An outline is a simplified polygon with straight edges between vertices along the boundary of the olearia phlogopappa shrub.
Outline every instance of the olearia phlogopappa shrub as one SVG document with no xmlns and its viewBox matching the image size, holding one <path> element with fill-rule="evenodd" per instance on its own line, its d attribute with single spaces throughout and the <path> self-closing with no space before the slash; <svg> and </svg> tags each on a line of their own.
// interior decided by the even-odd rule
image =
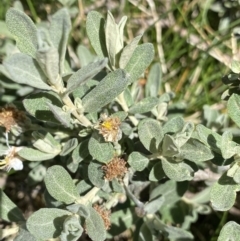
<svg viewBox="0 0 240 241">
<path fill-rule="evenodd" d="M 174 93 L 170 92 L 159 95 L 161 87 L 160 83 L 161 73 L 160 65 L 156 62 L 150 69 L 144 90 L 137 82 L 154 58 L 154 49 L 151 43 L 138 44 L 142 35 L 137 36 L 128 44 L 124 43 L 124 28 L 127 18 L 123 17 L 117 24 L 109 11 L 106 19 L 96 11 L 89 11 L 86 22 L 86 31 L 91 44 L 96 53 L 96 57 L 81 45 L 78 50 L 81 68 L 75 71 L 71 69 L 71 60 L 66 54 L 68 39 L 71 28 L 71 22 L 67 9 L 61 9 L 51 16 L 49 24 L 42 24 L 37 27 L 24 12 L 13 8 L 7 11 L 6 24 L 11 34 L 15 39 L 18 50 L 3 60 L 0 70 L 7 80 L 16 82 L 19 88 L 31 87 L 28 94 L 22 102 L 8 104 L 0 108 L 0 124 L 3 131 L 2 138 L 0 168 L 7 172 L 20 171 L 27 166 L 33 169 L 29 174 L 36 183 L 44 182 L 46 188 L 44 192 L 45 207 L 34 212 L 26 219 L 20 210 L 1 189 L 0 218 L 17 224 L 15 241 L 26 240 L 50 240 L 75 241 L 86 234 L 94 241 L 101 241 L 119 234 L 129 228 L 135 227 L 135 239 L 141 241 L 166 240 L 195 240 L 189 229 L 191 224 L 197 220 L 199 214 L 209 214 L 212 210 L 227 211 L 234 205 L 236 194 L 240 189 L 240 145 L 233 141 L 231 131 L 226 131 L 222 135 L 201 124 L 195 125 L 174 112 L 172 101 Z M 214 182 L 206 181 L 207 186 L 195 196 L 186 195 L 190 180 L 209 180 L 205 167 L 225 166 L 217 174 L 220 178 Z M 240 226 L 231 220 L 223 228 L 217 240 L 239 240 Z M 228 108 L 230 117 L 240 128 L 239 94 L 228 94 Z M 238 82 L 240 69 L 237 63 L 233 63 L 233 73 L 227 77 L 228 83 Z M 2 237 L 12 234 L 12 229 L 6 229 L 2 231 Z M 142 199 L 141 194 L 144 190 L 149 192 Z"/>
</svg>

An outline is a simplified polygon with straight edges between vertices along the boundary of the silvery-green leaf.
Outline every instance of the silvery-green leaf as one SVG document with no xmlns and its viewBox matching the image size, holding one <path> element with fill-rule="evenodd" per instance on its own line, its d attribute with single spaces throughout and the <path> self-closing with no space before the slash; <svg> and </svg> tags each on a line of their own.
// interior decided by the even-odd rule
<svg viewBox="0 0 240 241">
<path fill-rule="evenodd" d="M 42 161 L 49 160 L 55 157 L 59 153 L 48 153 L 40 151 L 39 150 L 28 147 L 23 147 L 18 153 L 19 156 L 27 160 L 32 161 Z"/>
<path fill-rule="evenodd" d="M 105 37 L 106 45 L 110 62 L 112 66 L 115 66 L 115 56 L 117 53 L 117 44 L 119 37 L 119 33 L 117 23 L 116 25 L 115 20 L 110 11 L 108 11 L 106 23 L 105 32 Z"/>
<path fill-rule="evenodd" d="M 139 35 L 132 40 L 129 44 L 125 46 L 122 52 L 120 57 L 119 64 L 120 68 L 124 69 L 126 65 L 130 59 L 140 40 L 142 36 L 142 34 Z"/>
<path fill-rule="evenodd" d="M 125 101 L 128 107 L 133 105 L 134 103 L 134 101 L 131 93 L 129 89 L 130 88 L 126 88 L 123 93 Z"/>
<path fill-rule="evenodd" d="M 59 2 L 64 6 L 68 6 L 69 7 L 75 2 L 77 1 L 75 0 L 58 0 L 58 2 Z M 70 8 L 67 10 L 71 11 L 71 9 L 74 7 Z"/>
<path fill-rule="evenodd" d="M 53 105 L 61 108 L 63 105 L 58 95 L 53 92 L 42 92 L 38 93 L 32 94 L 25 98 L 23 102 L 25 108 L 31 115 L 40 120 L 46 122 L 51 122 L 59 125 L 59 121 L 55 119 L 54 115 L 50 109 L 48 103 L 50 103 Z"/>
<path fill-rule="evenodd" d="M 142 44 L 136 47 L 130 59 L 126 65 L 124 69 L 130 76 L 129 79 L 129 84 L 135 81 L 144 73 L 145 69 L 149 66 L 153 59 L 154 55 L 154 50 L 153 45 L 149 43 L 144 43 L 146 44 Z"/>
<path fill-rule="evenodd" d="M 128 115 L 125 111 L 119 111 L 114 113 L 110 116 L 114 117 L 118 117 L 119 118 L 121 122 L 125 120 Z"/>
<path fill-rule="evenodd" d="M 4 190 L 0 189 L 0 197 L 1 203 L 0 214 L 0 218 L 6 221 L 11 222 L 15 222 L 24 221 L 25 219 L 21 211 L 8 197 L 3 191 Z"/>
<path fill-rule="evenodd" d="M 69 14 L 67 9 L 63 8 L 58 11 L 52 16 L 49 31 L 52 43 L 58 51 L 59 55 L 60 71 L 61 74 L 64 73 L 64 63 L 67 44 L 68 39 L 71 28 L 71 22 Z"/>
<path fill-rule="evenodd" d="M 221 230 L 221 231 L 217 240 L 218 241 L 228 241 L 226 240 L 233 241 L 239 241 L 240 233 L 240 225 L 233 221 L 230 221 L 226 223 Z"/>
<path fill-rule="evenodd" d="M 164 158 L 162 158 L 162 166 L 164 171 L 167 176 L 168 177 L 173 180 L 178 181 L 192 180 L 193 178 L 194 170 L 187 164 L 183 162 L 181 162 L 177 163 L 170 160 L 170 159 L 168 160 Z"/>
<path fill-rule="evenodd" d="M 53 114 L 56 120 L 58 120 L 63 126 L 68 128 L 72 127 L 72 123 L 71 116 L 70 112 L 63 111 L 63 109 L 57 106 L 53 105 L 49 102 L 46 102 L 46 103 L 50 110 Z"/>
<path fill-rule="evenodd" d="M 206 145 L 212 150 L 217 153 L 221 154 L 221 136 L 217 133 L 207 128 L 200 124 L 196 126 L 196 130 L 200 141 L 204 143 Z"/>
<path fill-rule="evenodd" d="M 104 26 L 105 22 L 104 19 L 101 14 L 95 11 L 92 11 L 88 13 L 86 23 L 86 28 L 87 34 L 92 46 L 99 57 L 107 57 L 107 52 L 105 42 L 105 33 Z"/>
<path fill-rule="evenodd" d="M 37 31 L 36 27 L 32 21 L 25 13 L 20 11 L 16 9 L 11 8 L 7 11 L 6 18 L 6 23 L 9 30 L 13 35 L 17 43 L 18 48 L 23 52 L 35 58 L 38 44 L 37 37 Z"/>
<path fill-rule="evenodd" d="M 54 47 L 49 47 L 48 49 L 44 50 L 38 50 L 36 57 L 36 59 L 44 72 L 48 78 L 48 81 L 50 85 L 56 85 L 60 83 L 61 81 L 59 74 L 59 57 L 58 50 Z"/>
<path fill-rule="evenodd" d="M 103 220 L 96 210 L 90 206 L 88 208 L 90 215 L 85 221 L 86 229 L 88 235 L 92 240 L 93 241 L 104 241 L 106 238 L 106 233 L 104 224 Z"/>
<path fill-rule="evenodd" d="M 14 241 L 37 241 L 37 239 L 28 231 L 27 231 L 26 227 L 22 228 L 24 227 L 20 227 L 18 234 L 14 239 Z"/>
<path fill-rule="evenodd" d="M 92 78 L 97 74 L 105 67 L 107 63 L 107 59 L 105 58 L 91 63 L 86 66 L 83 67 L 72 75 L 68 80 L 67 85 L 67 89 L 65 93 L 66 94 L 68 94 L 72 92 L 81 85 Z"/>
<path fill-rule="evenodd" d="M 236 154 L 236 147 L 238 147 L 240 146 L 236 143 L 232 141 L 233 136 L 231 132 L 230 131 L 226 131 L 222 134 L 221 143 L 221 150 L 223 158 L 228 159 L 232 157 L 232 156 Z"/>
<path fill-rule="evenodd" d="M 89 50 L 89 49 L 82 45 L 78 45 L 77 49 L 77 53 L 80 63 L 81 67 L 82 67 L 86 66 L 92 62 L 93 62 L 95 57 L 94 56 Z"/>
<path fill-rule="evenodd" d="M 90 139 L 89 141 L 88 148 L 90 155 L 95 159 L 100 162 L 106 163 L 110 161 L 113 158 L 114 154 L 114 149 L 111 143 L 107 142 L 104 142 L 97 134 L 93 134 Z"/>
<path fill-rule="evenodd" d="M 113 100 L 121 93 L 122 93 L 128 84 L 128 79 L 124 71 L 120 69 L 110 73 L 91 91 L 82 99 L 82 103 L 85 110 L 85 112 L 95 112 Z"/>
<path fill-rule="evenodd" d="M 32 137 L 33 136 L 35 140 L 41 140 L 46 144 L 50 147 L 46 147 L 44 148 L 50 149 L 61 150 L 61 144 L 56 140 L 54 138 L 50 133 L 42 130 L 38 130 L 40 131 L 35 131 L 32 133 Z M 41 151 L 46 152 L 47 152 L 46 149 Z M 36 143 L 35 141 L 34 145 Z"/>
<path fill-rule="evenodd" d="M 51 154 L 55 154 L 57 155 L 61 150 L 60 146 L 53 146 L 50 144 L 44 141 L 44 140 L 39 139 L 33 143 L 33 146 L 39 150 L 43 152 Z"/>
<path fill-rule="evenodd" d="M 116 46 L 116 51 L 117 55 L 123 48 L 124 44 L 124 28 L 127 20 L 127 16 L 123 16 L 119 22 L 117 26 L 118 28 L 118 36 Z"/>
<path fill-rule="evenodd" d="M 239 184 L 240 184 L 240 162 L 238 161 L 237 161 L 228 169 L 227 174 L 227 176 L 232 177 L 235 182 Z"/>
<path fill-rule="evenodd" d="M 153 214 L 157 212 L 161 207 L 163 204 L 165 200 L 164 196 L 159 196 L 161 197 L 158 197 L 154 199 L 153 199 L 145 204 L 144 207 L 144 211 L 148 214 Z"/>
<path fill-rule="evenodd" d="M 164 178 L 165 176 L 166 178 L 166 176 L 163 170 L 161 161 L 160 161 L 156 163 L 152 168 L 149 174 L 149 180 L 155 182 L 156 182 Z"/>
<path fill-rule="evenodd" d="M 64 203 L 57 200 L 52 197 L 47 190 L 48 189 L 45 189 L 43 195 L 44 195 L 44 199 L 46 206 L 46 207 L 51 208 L 61 208 L 65 207 L 65 204 Z"/>
<path fill-rule="evenodd" d="M 153 153 L 154 153 L 158 152 L 159 146 L 163 138 L 162 128 L 160 127 L 160 123 L 157 121 L 153 119 L 145 119 L 140 122 L 138 126 L 138 133 L 140 141 L 141 141 L 145 148 Z"/>
<path fill-rule="evenodd" d="M 71 213 L 68 211 L 60 209 L 54 208 L 41 208 L 41 209 L 35 212 L 28 218 L 27 223 L 27 228 L 30 232 L 32 234 L 39 240 L 47 240 L 49 239 L 58 237 L 61 233 L 63 229 L 63 225 L 64 221 Z"/>
<path fill-rule="evenodd" d="M 119 182 L 115 177 L 111 182 L 112 186 L 113 192 L 120 193 L 125 193 L 125 191 L 123 185 L 120 183 Z"/>
<path fill-rule="evenodd" d="M 171 157 L 175 156 L 180 153 L 179 146 L 178 148 L 176 141 L 174 140 L 176 139 L 171 136 L 167 134 L 166 133 L 163 139 L 162 150 L 162 155 L 167 157 Z"/>
<path fill-rule="evenodd" d="M 135 170 L 139 171 L 143 171 L 147 166 L 149 162 L 149 159 L 140 153 L 138 152 L 133 152 L 129 155 L 128 160 L 128 162 L 131 167 Z"/>
<path fill-rule="evenodd" d="M 210 199 L 212 206 L 215 210 L 223 211 L 227 211 L 228 210 L 234 205 L 236 197 L 236 191 L 240 191 L 240 185 L 236 183 L 235 182 L 232 177 L 228 177 L 226 173 L 224 173 L 218 181 L 212 186 L 210 194 Z"/>
<path fill-rule="evenodd" d="M 90 191 L 90 190 L 92 187 L 92 185 L 90 181 L 88 180 L 81 180 L 77 185 L 76 187 L 80 195 L 82 195 L 89 191 Z"/>
<path fill-rule="evenodd" d="M 180 132 L 176 133 L 174 138 L 175 142 L 176 143 L 178 147 L 182 147 L 189 139 L 191 136 L 193 132 L 195 127 L 193 123 L 189 122 L 186 122 L 184 125 L 183 129 Z"/>
<path fill-rule="evenodd" d="M 90 163 L 88 167 L 88 175 L 89 179 L 93 185 L 100 188 L 105 184 L 104 175 L 103 168 L 102 170 L 102 165 L 100 163 L 92 162 L 94 161 L 90 162 Z"/>
<path fill-rule="evenodd" d="M 85 218 L 89 217 L 90 213 L 89 212 L 88 207 L 82 204 L 73 204 L 66 207 L 66 208 L 73 213 L 75 213 Z"/>
<path fill-rule="evenodd" d="M 129 108 L 129 112 L 133 114 L 140 113 L 145 113 L 150 111 L 157 105 L 159 101 L 158 102 L 158 98 L 154 97 L 147 97 L 143 99 Z"/>
<path fill-rule="evenodd" d="M 163 127 L 163 132 L 164 134 L 169 133 L 175 133 L 179 131 L 184 127 L 184 123 L 185 123 L 183 118 L 179 116 L 172 118 L 168 121 L 167 121 Z"/>
<path fill-rule="evenodd" d="M 44 180 L 45 182 L 46 187 L 51 196 L 58 200 L 67 204 L 73 203 L 79 196 L 76 188 L 71 177 L 67 171 L 62 167 L 57 165 L 55 165 L 48 168 L 47 173 Z"/>
<path fill-rule="evenodd" d="M 228 113 L 231 119 L 235 122 L 238 127 L 240 127 L 240 110 L 239 112 L 240 106 L 240 96 L 237 94 L 232 94 L 228 101 L 227 106 Z"/>
<path fill-rule="evenodd" d="M 237 74 L 239 74 L 240 72 L 240 62 L 236 60 L 232 60 L 231 67 L 230 67 L 232 71 L 233 72 Z"/>
<path fill-rule="evenodd" d="M 159 63 L 155 63 L 151 68 L 148 76 L 146 86 L 146 91 L 145 89 L 146 96 L 157 97 L 159 94 L 160 87 L 161 81 L 161 67 Z"/>
<path fill-rule="evenodd" d="M 75 149 L 77 147 L 78 143 L 78 142 L 77 138 L 71 138 L 73 139 L 69 139 L 64 145 L 62 150 L 60 154 L 60 156 L 65 156 Z"/>
<path fill-rule="evenodd" d="M 63 230 L 61 233 L 60 237 L 61 241 L 77 241 L 81 237 L 83 230 L 82 226 L 81 226 L 79 218 L 75 216 L 68 216 L 64 221 L 63 226 Z"/>
<path fill-rule="evenodd" d="M 47 80 L 47 79 L 37 62 L 32 58 L 26 54 L 18 53 L 11 56 L 5 60 L 3 64 L 9 73 L 13 81 L 14 81 L 20 84 L 24 84 L 40 89 L 47 90 L 51 90 L 50 86 L 46 84 Z"/>
<path fill-rule="evenodd" d="M 182 146 L 180 150 L 179 157 L 195 162 L 211 160 L 214 156 L 212 152 L 209 147 L 208 147 L 196 139 L 192 138 L 190 138 L 186 143 L 186 144 Z"/>
<path fill-rule="evenodd" d="M 76 172 L 80 162 L 86 158 L 89 154 L 88 147 L 88 140 L 84 140 L 86 141 L 83 141 L 76 147 L 72 153 L 71 159 L 70 157 L 67 162 L 67 167 L 70 171 L 74 173 Z"/>
</svg>

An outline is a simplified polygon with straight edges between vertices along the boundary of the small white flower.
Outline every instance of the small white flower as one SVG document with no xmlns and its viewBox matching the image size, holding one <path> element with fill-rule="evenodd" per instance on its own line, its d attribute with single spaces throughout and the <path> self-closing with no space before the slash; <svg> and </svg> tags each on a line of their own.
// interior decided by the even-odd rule
<svg viewBox="0 0 240 241">
<path fill-rule="evenodd" d="M 5 157 L 3 160 L 0 160 L 0 169 L 3 169 L 9 172 L 11 169 L 18 170 L 22 170 L 23 168 L 23 159 L 17 155 L 17 152 L 21 150 L 23 148 L 21 147 L 11 147 L 4 153 Z"/>
</svg>

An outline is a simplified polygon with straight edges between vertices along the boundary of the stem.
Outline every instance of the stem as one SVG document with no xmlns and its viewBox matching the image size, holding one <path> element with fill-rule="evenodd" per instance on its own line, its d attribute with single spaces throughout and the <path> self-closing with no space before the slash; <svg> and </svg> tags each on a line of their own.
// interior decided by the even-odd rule
<svg viewBox="0 0 240 241">
<path fill-rule="evenodd" d="M 66 106 L 67 105 L 71 110 L 72 108 L 72 113 L 77 119 L 80 123 L 81 124 L 86 127 L 91 126 L 92 126 L 92 123 L 83 115 L 79 115 L 72 101 L 69 97 L 69 95 L 68 97 L 67 95 L 63 97 L 62 100 Z"/>
<path fill-rule="evenodd" d="M 117 101 L 121 106 L 124 111 L 127 112 L 129 111 L 129 109 L 126 102 L 124 97 L 123 92 L 118 96 Z M 129 118 L 135 127 L 136 126 L 137 126 L 139 121 L 133 116 L 129 116 Z"/>
<path fill-rule="evenodd" d="M 97 187 L 93 187 L 85 196 L 81 197 L 80 198 L 76 200 L 76 204 L 77 203 L 85 205 L 89 202 L 91 202 L 94 197 L 95 197 L 97 193 L 97 192 L 101 189 Z"/>
<path fill-rule="evenodd" d="M 39 22 L 40 19 L 39 18 L 37 15 L 36 11 L 33 4 L 31 0 L 27 0 L 27 3 L 33 18 L 35 22 Z"/>
</svg>

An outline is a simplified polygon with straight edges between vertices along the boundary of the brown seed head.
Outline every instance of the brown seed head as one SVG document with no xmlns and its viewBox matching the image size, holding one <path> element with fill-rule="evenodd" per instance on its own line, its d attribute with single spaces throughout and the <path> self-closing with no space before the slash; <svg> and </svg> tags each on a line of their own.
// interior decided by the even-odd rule
<svg viewBox="0 0 240 241">
<path fill-rule="evenodd" d="M 6 132 L 8 132 L 10 131 L 12 127 L 17 125 L 19 126 L 23 125 L 26 119 L 25 113 L 23 111 L 19 111 L 14 105 L 7 105 L 4 107 L 0 108 L 0 126 L 2 126 L 6 128 Z"/>
<path fill-rule="evenodd" d="M 114 178 L 121 179 L 122 179 L 125 174 L 128 170 L 126 166 L 126 162 L 125 160 L 118 157 L 115 157 L 108 163 L 104 166 L 101 168 L 104 170 L 105 174 L 104 178 L 110 181 L 114 179 Z"/>
<path fill-rule="evenodd" d="M 93 207 L 99 214 L 102 218 L 104 222 L 105 229 L 108 230 L 109 230 L 111 225 L 110 218 L 111 211 L 106 209 L 105 208 L 98 205 L 94 205 L 94 207 Z"/>
</svg>

